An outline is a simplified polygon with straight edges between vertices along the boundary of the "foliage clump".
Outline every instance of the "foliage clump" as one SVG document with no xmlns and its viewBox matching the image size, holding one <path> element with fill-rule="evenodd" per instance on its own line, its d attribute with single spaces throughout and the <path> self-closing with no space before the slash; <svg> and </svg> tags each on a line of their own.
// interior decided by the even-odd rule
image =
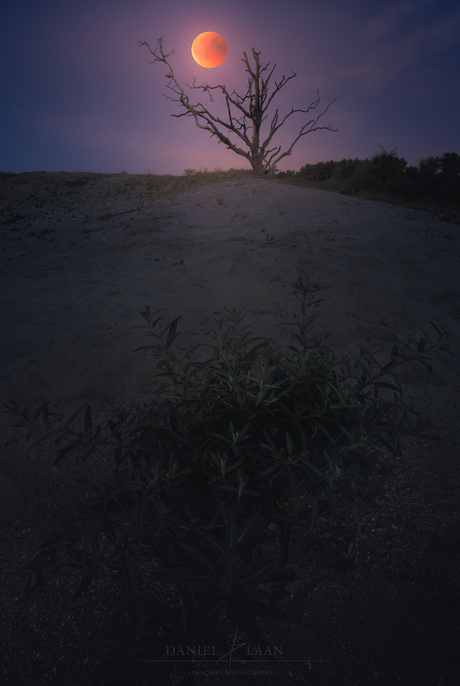
<svg viewBox="0 0 460 686">
<path fill-rule="evenodd" d="M 308 315 L 307 308 L 315 303 L 308 280 L 298 280 L 301 317 L 294 316 L 294 346 L 273 348 L 268 340 L 253 336 L 239 325 L 244 317 L 235 309 L 227 319 L 217 320 L 208 332 L 212 342 L 191 345 L 182 356 L 173 350 L 180 316 L 162 330 L 162 317 L 145 305 L 140 311 L 155 344 L 146 346 L 157 360 L 159 389 L 144 392 L 147 399 L 129 409 L 108 399 L 113 415 L 105 425 L 95 423 L 90 405 L 85 405 L 66 421 L 55 406 L 44 405 L 33 411 L 12 401 L 5 406 L 30 431 L 47 430 L 37 443 L 52 435 L 59 448 L 56 463 L 76 453 L 83 461 L 108 445 L 114 452 L 113 484 L 101 486 L 91 507 L 93 529 L 91 539 L 64 543 L 69 553 L 87 571 L 73 597 L 75 601 L 103 567 L 111 571 L 131 599 L 130 570 L 140 546 L 150 550 L 150 575 L 153 580 L 175 585 L 181 599 L 178 608 L 154 605 L 185 638 L 218 629 L 222 619 L 260 640 L 258 618 L 280 616 L 280 602 L 287 596 L 286 583 L 295 579 L 291 567 L 293 555 L 311 555 L 318 548 L 326 550 L 343 569 L 354 563 L 353 542 L 343 542 L 341 520 L 346 514 L 357 524 L 363 503 L 376 508 L 375 495 L 383 491 L 380 479 L 391 466 L 391 456 L 401 453 L 401 436 L 433 437 L 431 423 L 403 401 L 404 382 L 396 372 L 402 365 L 423 366 L 431 382 L 436 378 L 426 356 L 441 351 L 448 336 L 442 325 L 431 324 L 439 339 L 433 343 L 427 334 L 393 344 L 389 352 L 374 343 L 370 332 L 359 358 L 337 360 L 332 352 L 321 346 L 310 333 L 317 315 Z M 211 354 L 205 359 L 195 353 L 204 345 Z M 84 411 L 82 427 L 74 428 L 76 417 Z M 381 353 L 390 359 L 379 362 Z M 295 534 L 295 552 L 291 544 Z"/>
<path fill-rule="evenodd" d="M 386 150 L 380 145 L 380 150 L 369 159 L 361 160 L 357 158 L 306 164 L 297 172 L 289 170 L 277 174 L 277 179 L 284 179 L 298 185 L 317 187 L 327 190 L 347 194 L 383 194 L 389 197 L 407 202 L 421 200 L 438 204 L 446 203 L 455 204 L 460 203 L 460 155 L 453 152 L 444 154 L 440 157 L 430 157 L 423 159 L 415 166 L 410 166 L 403 157 L 399 157 L 396 150 Z"/>
</svg>

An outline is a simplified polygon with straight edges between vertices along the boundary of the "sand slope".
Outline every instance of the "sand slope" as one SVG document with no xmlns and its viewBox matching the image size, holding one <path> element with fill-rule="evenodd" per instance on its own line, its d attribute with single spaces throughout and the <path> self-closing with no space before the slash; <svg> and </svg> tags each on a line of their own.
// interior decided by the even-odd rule
<svg viewBox="0 0 460 686">
<path fill-rule="evenodd" d="M 157 186 L 153 176 L 42 174 L 0 175 L 0 399 L 58 400 L 65 415 L 89 399 L 98 412 L 108 394 L 131 400 L 138 397 L 138 386 L 149 386 L 156 369 L 148 351 L 131 352 L 148 341 L 138 310 L 144 304 L 164 309 L 164 324 L 181 315 L 179 347 L 208 338 L 202 333 L 226 307 L 241 309 L 254 335 L 267 335 L 277 344 L 290 342 L 292 312 L 299 312 L 294 289 L 299 275 L 309 278 L 323 302 L 312 311 L 323 313 L 316 327 L 339 357 L 357 352 L 370 326 L 389 344 L 398 328 L 404 335 L 439 319 L 450 332 L 451 358 L 432 364 L 444 385 L 430 387 L 431 397 L 411 389 L 416 407 L 441 426 L 442 444 L 407 439 L 380 514 L 366 514 L 358 535 L 359 564 L 353 576 L 333 575 L 319 556 L 302 570 L 308 593 L 294 597 L 292 603 L 305 609 L 305 622 L 280 629 L 278 638 L 295 658 L 314 657 L 311 683 L 328 686 L 386 684 L 397 678 L 402 683 L 457 683 L 456 644 L 458 640 L 458 490 L 460 292 L 460 230 L 429 214 L 324 192 L 294 188 L 241 174 L 196 186 L 193 178 Z M 29 444 L 8 414 L 0 414 L 0 542 L 2 577 L 0 634 L 4 659 L 4 684 L 102 684 L 97 672 L 89 679 L 88 649 L 136 639 L 111 586 L 97 585 L 75 606 L 69 598 L 80 578 L 80 571 L 37 554 L 40 545 L 57 535 L 85 501 L 86 493 L 107 466 L 99 457 L 77 465 L 69 460 L 52 467 L 57 448 L 43 443 L 27 456 Z M 36 565 L 39 580 L 23 601 L 20 596 Z M 282 676 L 269 683 L 292 684 L 291 673 L 282 665 Z M 147 576 L 142 590 L 148 595 L 151 581 Z"/>
<path fill-rule="evenodd" d="M 58 174 L 23 174 L 3 179 L 1 266 L 2 395 L 43 397 L 100 396 L 116 390 L 132 392 L 138 381 L 145 382 L 146 355 L 130 351 L 146 342 L 142 330 L 129 331 L 129 327 L 143 324 L 137 310 L 148 302 L 153 310 L 164 308 L 165 324 L 180 315 L 179 328 L 184 331 L 182 345 L 205 338 L 187 334 L 204 330 L 224 308 L 237 308 L 248 314 L 245 323 L 254 322 L 254 332 L 288 343 L 291 329 L 278 324 L 293 320 L 288 310 L 298 311 L 292 288 L 299 275 L 308 276 L 323 299 L 317 330 L 331 332 L 327 343 L 341 355 L 357 349 L 370 325 L 385 339 L 392 338 L 391 328 L 407 333 L 430 320 L 441 319 L 452 334 L 452 344 L 459 341 L 460 303 L 460 231 L 425 213 L 325 192 L 288 187 L 262 179 L 235 177 L 177 194 L 171 190 L 164 197 L 149 186 L 149 176 L 93 175 L 85 186 L 72 185 L 82 175 Z"/>
</svg>

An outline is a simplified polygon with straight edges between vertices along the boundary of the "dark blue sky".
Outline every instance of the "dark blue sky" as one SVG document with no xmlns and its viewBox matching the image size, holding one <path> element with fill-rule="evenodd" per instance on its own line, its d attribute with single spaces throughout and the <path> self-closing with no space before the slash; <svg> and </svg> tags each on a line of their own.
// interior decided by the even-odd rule
<svg viewBox="0 0 460 686">
<path fill-rule="evenodd" d="M 1 31 L 0 171 L 78 171 L 182 174 L 185 168 L 248 167 L 246 161 L 197 128 L 192 119 L 170 117 L 179 109 L 161 95 L 166 85 L 164 66 L 150 63 L 150 54 L 137 43 L 146 40 L 154 47 L 157 37 L 164 36 L 166 50 L 175 49 L 172 64 L 180 83 L 191 83 L 193 75 L 199 82 L 222 83 L 241 92 L 247 82 L 241 57 L 254 46 L 264 61 L 278 64 L 273 77 L 298 73 L 272 103 L 283 115 L 293 106 L 305 109 L 320 90 L 321 106 L 338 97 L 321 123 L 331 123 L 339 132 L 319 131 L 300 139 L 291 156 L 283 159 L 279 169 L 299 169 L 303 164 L 335 159 L 373 156 L 379 145 L 395 150 L 412 165 L 427 156 L 460 151 L 460 5 L 458 0 L 421 0 L 371 3 L 367 0 L 289 0 L 273 2 L 269 0 L 171 0 L 159 2 L 155 0 L 18 0 L 2 10 Z M 214 69 L 206 69 L 194 63 L 190 50 L 194 37 L 205 31 L 216 31 L 226 39 L 229 50 L 225 63 Z M 304 121 L 299 113 L 280 131 L 278 143 L 288 147 Z"/>
</svg>

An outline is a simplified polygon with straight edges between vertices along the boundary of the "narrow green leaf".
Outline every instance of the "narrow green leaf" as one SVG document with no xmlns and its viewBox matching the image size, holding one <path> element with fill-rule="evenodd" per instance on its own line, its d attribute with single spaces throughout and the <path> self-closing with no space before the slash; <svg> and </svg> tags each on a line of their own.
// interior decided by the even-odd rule
<svg viewBox="0 0 460 686">
<path fill-rule="evenodd" d="M 119 573 L 122 590 L 126 598 L 132 603 L 131 584 L 130 577 L 125 555 L 121 553 L 121 568 Z"/>
<path fill-rule="evenodd" d="M 129 535 L 132 531 L 137 525 L 137 522 L 134 522 L 128 526 L 118 537 L 114 547 L 113 554 L 117 553 L 127 541 Z"/>
<path fill-rule="evenodd" d="M 167 579 L 169 580 L 174 579 L 181 580 L 186 582 L 201 583 L 205 583 L 209 585 L 210 581 L 209 573 L 207 574 L 189 571 L 184 567 L 177 568 L 176 566 L 173 566 L 159 572 L 151 572 L 151 577 L 156 580 Z"/>
<path fill-rule="evenodd" d="M 291 527 L 288 523 L 284 523 L 281 534 L 281 558 L 284 564 L 287 564 L 288 557 L 289 551 L 289 547 L 291 532 Z"/>
<path fill-rule="evenodd" d="M 431 377 L 432 375 L 433 377 L 433 370 L 430 364 L 424 360 L 422 360 L 420 359 L 419 361 L 425 368 Z"/>
<path fill-rule="evenodd" d="M 93 553 L 96 557 L 98 555 L 100 551 L 99 536 L 99 531 L 97 526 L 93 520 L 92 542 L 92 547 Z"/>
<path fill-rule="evenodd" d="M 357 527 L 358 527 L 360 516 L 360 510 L 359 506 L 355 503 L 353 505 L 353 514 L 354 526 Z"/>
<path fill-rule="evenodd" d="M 32 417 L 32 421 L 35 422 L 38 417 L 42 412 L 46 406 L 46 404 L 44 404 L 40 406 L 39 407 L 34 413 Z"/>
<path fill-rule="evenodd" d="M 319 429 L 324 435 L 326 435 L 329 440 L 331 444 L 336 445 L 336 442 L 331 435 L 323 425 L 320 421 L 313 417 L 309 418 Z"/>
<path fill-rule="evenodd" d="M 38 440 L 28 449 L 27 454 L 28 456 L 32 449 L 34 448 L 40 443 L 45 440 L 51 435 L 53 434 L 49 433 L 47 434 L 46 434 L 41 438 Z M 57 462 L 57 459 L 56 460 Z"/>
<path fill-rule="evenodd" d="M 267 563 L 253 570 L 246 575 L 242 580 L 237 583 L 235 590 L 241 592 L 245 592 L 258 583 L 261 583 L 265 575 L 279 567 L 282 561 L 279 559 L 275 560 Z"/>
<path fill-rule="evenodd" d="M 238 548 L 242 546 L 246 541 L 252 532 L 254 528 L 256 522 L 260 515 L 261 510 L 261 506 L 259 504 L 252 512 L 248 518 L 247 518 L 239 532 L 236 544 Z"/>
<path fill-rule="evenodd" d="M 269 605 L 256 600 L 245 597 L 241 602 L 241 605 L 246 609 L 251 611 L 255 615 L 261 617 L 268 617 L 278 619 L 282 618 L 283 614 L 280 610 L 273 608 Z"/>
<path fill-rule="evenodd" d="M 291 515 L 283 512 L 279 511 L 272 512 L 271 517 L 272 521 L 277 524 L 281 525 L 290 524 L 298 524 L 299 518 L 297 515 Z"/>
<path fill-rule="evenodd" d="M 85 430 L 87 432 L 91 432 L 92 424 L 92 420 L 91 407 L 88 405 L 86 409 L 84 420 Z"/>
<path fill-rule="evenodd" d="M 72 596 L 72 601 L 76 602 L 85 589 L 88 587 L 92 580 L 99 570 L 99 566 L 93 564 L 81 582 Z"/>
<path fill-rule="evenodd" d="M 292 456 L 293 452 L 294 445 L 291 437 L 289 433 L 286 430 L 286 444 L 288 452 L 289 455 Z"/>
<path fill-rule="evenodd" d="M 150 527 L 143 532 L 147 537 L 149 544 L 153 551 L 157 556 L 166 568 L 170 569 L 172 568 L 172 564 L 168 557 L 166 552 L 160 544 L 154 537 Z"/>
<path fill-rule="evenodd" d="M 81 445 L 81 440 L 77 440 L 69 444 L 64 448 L 60 451 L 55 459 L 55 463 L 56 463 L 61 460 L 69 453 L 76 448 Z"/>
<path fill-rule="evenodd" d="M 186 522 L 189 529 L 212 545 L 223 557 L 225 554 L 225 548 L 222 543 L 207 530 L 194 524 L 193 522 Z"/>
<path fill-rule="evenodd" d="M 75 418 L 76 418 L 81 411 L 87 407 L 86 403 L 85 405 L 83 405 L 74 412 L 73 414 L 67 421 L 64 428 L 67 429 Z"/>
<path fill-rule="evenodd" d="M 209 609 L 193 622 L 191 627 L 191 631 L 192 635 L 199 635 L 199 633 L 204 626 L 211 626 L 212 620 L 216 617 L 218 617 L 224 608 L 224 603 L 225 602 L 221 601 Z"/>
<path fill-rule="evenodd" d="M 104 532 L 108 539 L 114 544 L 117 540 L 116 533 L 111 520 L 107 512 L 105 510 L 103 513 L 103 524 Z"/>
<path fill-rule="evenodd" d="M 186 582 L 186 588 L 190 599 L 195 608 L 198 608 L 200 605 L 200 601 L 198 597 L 196 591 L 197 587 L 197 583 L 193 584 L 189 582 Z M 185 607 L 189 608 L 189 604 L 188 603 L 184 603 Z M 200 595 L 201 593 L 201 588 L 200 590 Z"/>
<path fill-rule="evenodd" d="M 83 461 L 87 460 L 90 456 L 96 452 L 97 448 L 96 446 L 91 446 L 82 456 L 82 461 Z"/>
<path fill-rule="evenodd" d="M 141 530 L 145 530 L 146 519 L 152 500 L 152 493 L 153 492 L 149 491 L 144 495 L 139 512 L 139 521 Z"/>
<path fill-rule="evenodd" d="M 170 348 L 173 341 L 181 334 L 179 333 L 176 334 L 177 323 L 182 317 L 178 317 L 172 321 L 164 330 L 163 335 L 169 330 L 166 342 L 166 348 Z"/>
<path fill-rule="evenodd" d="M 187 553 L 198 565 L 207 570 L 216 585 L 221 586 L 227 591 L 227 587 L 220 575 L 219 570 L 213 562 L 194 548 L 193 546 L 181 542 L 180 545 L 181 549 Z"/>
<path fill-rule="evenodd" d="M 429 323 L 434 329 L 440 338 L 442 336 L 442 332 L 441 331 L 435 324 L 430 321 L 429 322 Z M 442 329 L 443 327 L 443 331 L 445 334 L 445 330 L 441 323 Z"/>
<path fill-rule="evenodd" d="M 253 611 L 243 606 L 239 608 L 238 614 L 238 618 L 243 628 L 246 632 L 250 639 L 256 644 L 260 644 L 264 641 L 264 637 L 261 632 L 256 623 L 253 616 Z"/>
</svg>

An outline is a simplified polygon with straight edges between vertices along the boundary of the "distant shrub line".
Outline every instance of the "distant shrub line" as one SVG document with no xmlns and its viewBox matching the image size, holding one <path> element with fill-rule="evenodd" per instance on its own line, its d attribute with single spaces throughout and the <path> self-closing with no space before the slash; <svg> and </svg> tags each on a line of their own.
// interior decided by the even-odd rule
<svg viewBox="0 0 460 686">
<path fill-rule="evenodd" d="M 440 157 L 430 156 L 420 161 L 417 166 L 409 166 L 404 158 L 400 158 L 395 150 L 389 151 L 380 146 L 381 150 L 369 159 L 361 160 L 357 158 L 306 164 L 297 172 L 289 170 L 277 174 L 277 179 L 286 179 L 300 185 L 308 185 L 346 194 L 356 194 L 362 192 L 372 192 L 383 193 L 410 202 L 419 198 L 437 203 L 460 203 L 460 155 L 454 152 L 446 152 Z"/>
</svg>

